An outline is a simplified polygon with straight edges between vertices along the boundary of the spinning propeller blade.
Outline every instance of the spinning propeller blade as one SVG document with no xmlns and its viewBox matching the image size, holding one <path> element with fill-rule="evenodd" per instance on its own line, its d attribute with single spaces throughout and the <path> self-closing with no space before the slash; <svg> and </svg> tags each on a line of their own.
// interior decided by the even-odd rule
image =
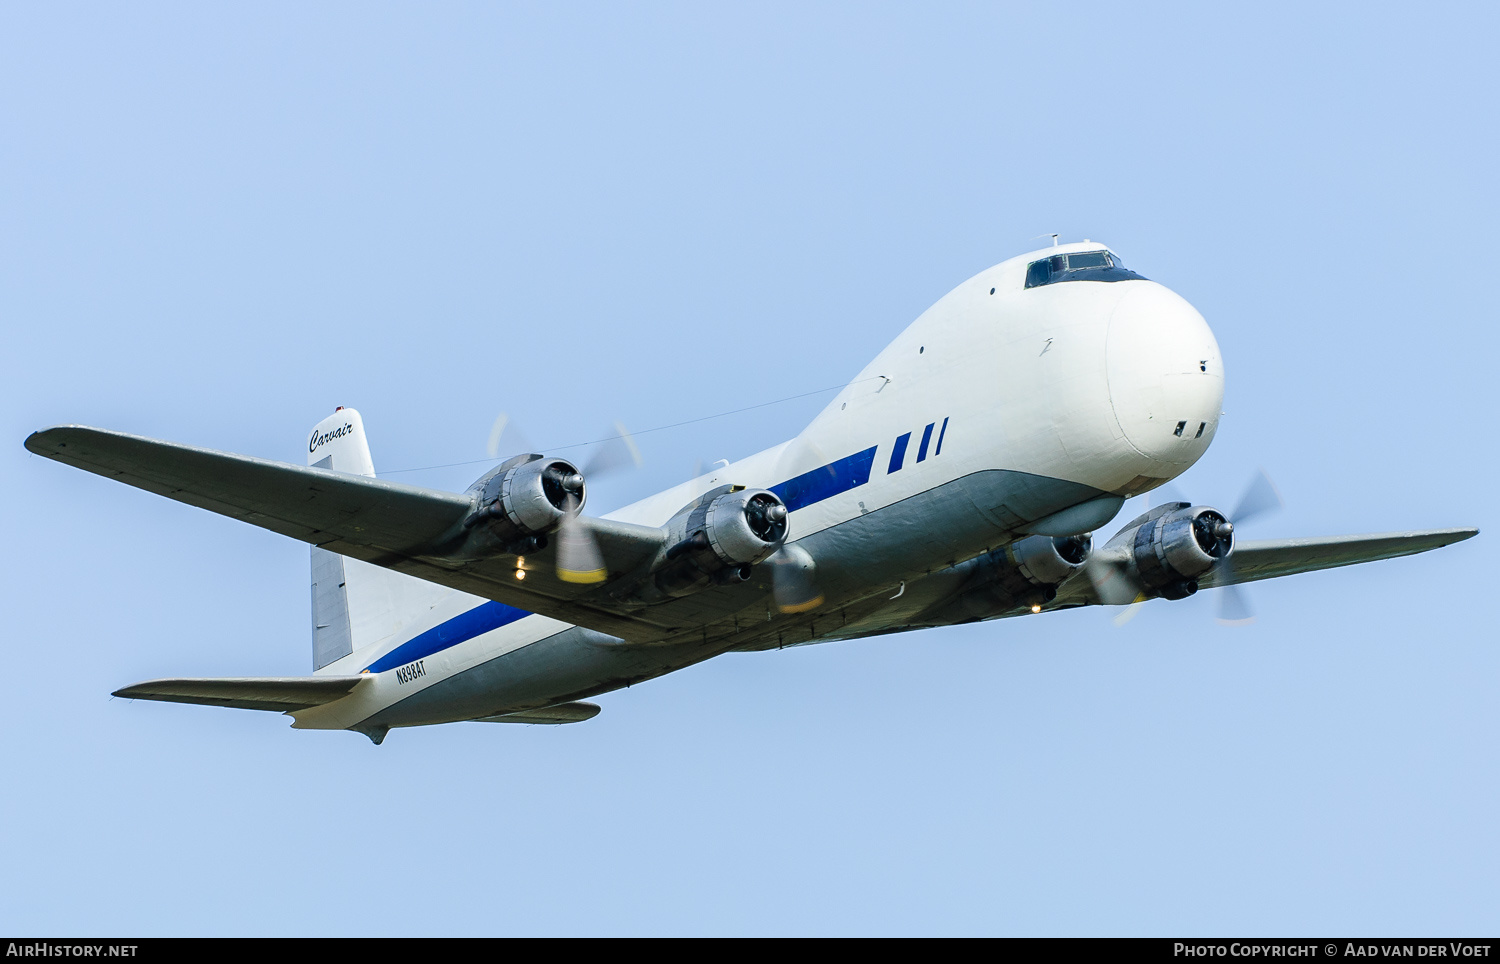
<svg viewBox="0 0 1500 964">
<path fill-rule="evenodd" d="M 1232 552 L 1214 566 L 1215 582 L 1219 589 L 1217 597 L 1217 621 L 1225 625 L 1244 625 L 1254 621 L 1254 615 L 1245 593 L 1237 586 Z M 1248 519 L 1279 509 L 1284 505 L 1283 499 L 1263 468 L 1255 474 L 1229 519 L 1231 528 L 1235 530 Z"/>
<path fill-rule="evenodd" d="M 1230 517 L 1231 524 L 1238 525 L 1255 516 L 1282 508 L 1285 502 L 1264 470 L 1258 470 Z"/>
<path fill-rule="evenodd" d="M 513 450 L 510 454 L 534 451 L 528 440 L 508 413 L 500 412 L 492 426 L 485 451 L 490 459 L 499 459 L 509 449 Z"/>
<path fill-rule="evenodd" d="M 557 575 L 562 581 L 585 584 L 603 582 L 607 577 L 607 571 L 600 551 L 592 536 L 579 520 L 580 504 L 571 492 L 567 499 L 564 515 L 556 531 L 557 539 Z"/>
<path fill-rule="evenodd" d="M 813 610 L 823 603 L 824 597 L 816 582 L 816 566 L 810 555 L 798 545 L 784 545 L 765 562 L 770 567 L 773 583 L 773 598 L 779 610 L 784 613 L 799 613 Z"/>
<path fill-rule="evenodd" d="M 1217 620 L 1224 625 L 1247 624 L 1255 619 L 1243 592 L 1237 584 L 1231 582 L 1223 585 L 1219 590 L 1217 602 Z"/>
<path fill-rule="evenodd" d="M 1101 603 L 1105 605 L 1119 606 L 1132 604 L 1137 601 L 1141 593 L 1140 587 L 1129 577 L 1127 565 L 1121 560 L 1108 559 L 1092 554 L 1085 563 L 1085 571 Z"/>
<path fill-rule="evenodd" d="M 606 437 L 598 444 L 582 467 L 583 476 L 590 479 L 607 476 L 623 469 L 638 467 L 643 464 L 642 456 L 632 436 L 621 422 L 617 421 L 608 427 Z M 486 449 L 488 457 L 498 459 L 503 455 L 538 451 L 512 417 L 502 411 L 492 425 Z"/>
<path fill-rule="evenodd" d="M 1117 628 L 1122 627 L 1136 616 L 1145 602 L 1144 597 L 1139 596 L 1112 619 L 1112 624 Z"/>
<path fill-rule="evenodd" d="M 582 471 L 586 478 L 594 478 L 607 475 L 623 469 L 639 467 L 642 463 L 642 457 L 638 448 L 632 437 L 621 422 L 617 421 L 612 426 L 613 436 L 605 439 L 594 451 L 583 467 Z"/>
</svg>

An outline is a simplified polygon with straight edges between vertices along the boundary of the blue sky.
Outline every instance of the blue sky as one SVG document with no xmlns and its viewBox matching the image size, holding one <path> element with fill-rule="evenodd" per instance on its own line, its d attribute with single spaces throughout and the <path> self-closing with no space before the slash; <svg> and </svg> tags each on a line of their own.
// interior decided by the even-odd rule
<svg viewBox="0 0 1500 964">
<path fill-rule="evenodd" d="M 305 546 L 27 455 L 21 439 L 45 424 L 76 421 L 296 462 L 306 430 L 339 404 L 364 413 L 379 471 L 453 490 L 480 475 L 490 423 L 506 410 L 543 446 L 589 441 L 614 419 L 641 430 L 839 385 L 928 305 L 975 271 L 1041 244 L 1040 234 L 1107 241 L 1138 271 L 1179 291 L 1208 317 L 1227 359 L 1226 414 L 1213 449 L 1178 485 L 1190 498 L 1227 507 L 1262 465 L 1287 497 L 1287 510 L 1246 527 L 1256 538 L 1460 525 L 1494 528 L 1495 183 L 1496 12 L 1489 6 L 935 6 L 69 5 L 9 5 L 0 30 L 0 390 L 6 697 L 0 704 L 0 931 L 72 934 L 1431 934 L 1492 932 L 1500 922 L 1500 720 L 1488 534 L 1437 554 L 1250 586 L 1260 619 L 1247 629 L 1216 626 L 1210 596 L 1150 605 L 1119 630 L 1098 610 L 721 659 L 604 698 L 596 721 L 557 729 L 466 724 L 397 732 L 378 749 L 356 734 L 292 732 L 278 715 L 110 700 L 111 689 L 158 675 L 296 675 L 311 666 Z M 794 434 L 827 397 L 816 395 L 639 438 L 646 466 L 596 487 L 594 510 L 618 505 L 684 479 L 698 461 L 742 456 Z"/>
</svg>

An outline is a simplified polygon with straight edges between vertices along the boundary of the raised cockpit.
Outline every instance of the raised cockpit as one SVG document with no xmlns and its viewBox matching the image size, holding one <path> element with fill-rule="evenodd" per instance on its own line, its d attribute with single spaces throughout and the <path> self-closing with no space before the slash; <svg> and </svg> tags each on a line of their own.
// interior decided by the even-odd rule
<svg viewBox="0 0 1500 964">
<path fill-rule="evenodd" d="M 1053 255 L 1047 258 L 1029 263 L 1024 285 L 1027 289 L 1056 283 L 1078 281 L 1113 282 L 1128 280 L 1146 280 L 1144 277 L 1124 267 L 1116 255 L 1106 250 L 1094 250 Z"/>
</svg>

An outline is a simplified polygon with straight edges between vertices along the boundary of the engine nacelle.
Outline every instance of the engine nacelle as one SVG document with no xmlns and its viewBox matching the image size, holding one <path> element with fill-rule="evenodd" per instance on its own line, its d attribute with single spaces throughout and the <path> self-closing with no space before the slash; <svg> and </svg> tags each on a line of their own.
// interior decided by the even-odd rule
<svg viewBox="0 0 1500 964">
<path fill-rule="evenodd" d="M 1092 547 L 1091 535 L 1085 534 L 1066 537 L 1034 536 L 1020 540 L 983 558 L 979 565 L 978 585 L 964 593 L 961 598 L 965 610 L 971 615 L 982 618 L 1030 606 L 1038 606 L 1055 598 L 1057 586 L 1085 564 Z"/>
<path fill-rule="evenodd" d="M 479 479 L 470 489 L 476 500 L 476 509 L 465 523 L 471 529 L 483 527 L 503 551 L 521 554 L 538 550 L 547 544 L 546 535 L 558 526 L 564 515 L 579 512 L 586 497 L 585 480 L 575 465 L 564 459 L 532 454 L 510 459 Z"/>
<path fill-rule="evenodd" d="M 1110 540 L 1107 548 L 1122 547 L 1128 549 L 1128 563 L 1135 580 L 1147 594 L 1169 599 L 1184 598 L 1198 591 L 1197 579 L 1227 557 L 1233 550 L 1233 527 L 1223 514 L 1210 507 L 1174 502 L 1156 507 L 1130 523 Z"/>
<path fill-rule="evenodd" d="M 702 531 L 715 555 L 726 565 L 752 565 L 763 560 L 776 551 L 786 536 L 788 513 L 780 498 L 768 490 L 746 490 L 720 495 L 705 508 Z"/>
<path fill-rule="evenodd" d="M 750 576 L 752 567 L 774 553 L 784 542 L 788 529 L 788 511 L 780 498 L 766 489 L 730 489 L 719 494 L 709 493 L 689 506 L 669 524 L 669 528 L 681 527 L 684 537 L 667 551 L 664 563 L 654 574 L 654 583 L 661 592 L 673 596 L 685 595 L 715 583 L 721 584 L 746 581 Z"/>
<path fill-rule="evenodd" d="M 1005 558 L 1013 565 L 1013 572 L 1034 586 L 1056 587 L 1085 563 L 1092 548 L 1092 538 L 1090 533 L 1065 537 L 1036 536 L 1018 541 L 1004 550 Z"/>
</svg>

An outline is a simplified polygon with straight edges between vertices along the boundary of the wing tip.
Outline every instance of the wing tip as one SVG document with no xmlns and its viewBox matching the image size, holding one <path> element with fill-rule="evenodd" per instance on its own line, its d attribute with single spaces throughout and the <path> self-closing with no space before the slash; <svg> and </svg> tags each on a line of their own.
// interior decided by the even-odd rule
<svg viewBox="0 0 1500 964">
<path fill-rule="evenodd" d="M 23 443 L 25 448 L 34 454 L 45 456 L 51 456 L 54 451 L 54 446 L 47 444 L 55 432 L 76 426 L 56 425 L 40 429 L 27 436 Z"/>
<path fill-rule="evenodd" d="M 67 446 L 68 436 L 80 433 L 109 434 L 120 434 L 90 426 L 72 423 L 51 425 L 37 430 L 26 437 L 23 444 L 26 449 L 35 454 L 55 458 L 59 450 Z"/>
<path fill-rule="evenodd" d="M 153 698 L 158 688 L 165 685 L 179 684 L 183 681 L 178 678 L 156 678 L 135 683 L 125 686 L 111 692 L 112 697 L 130 699 Z"/>
</svg>

